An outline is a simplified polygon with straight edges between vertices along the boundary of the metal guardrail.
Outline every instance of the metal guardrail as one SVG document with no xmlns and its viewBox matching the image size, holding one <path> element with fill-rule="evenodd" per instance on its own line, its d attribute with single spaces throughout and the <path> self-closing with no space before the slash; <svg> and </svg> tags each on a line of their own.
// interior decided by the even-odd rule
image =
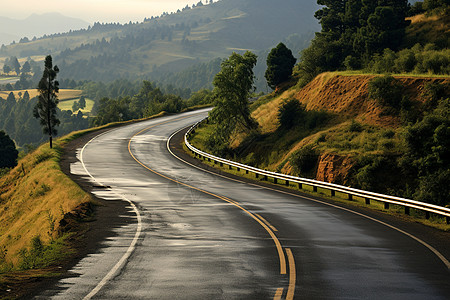
<svg viewBox="0 0 450 300">
<path fill-rule="evenodd" d="M 260 177 L 264 180 L 273 179 L 275 184 L 280 180 L 284 181 L 287 187 L 292 183 L 298 184 L 301 190 L 304 185 L 312 186 L 315 193 L 319 187 L 330 191 L 332 197 L 336 196 L 336 192 L 347 194 L 349 201 L 356 197 L 360 197 L 365 199 L 365 203 L 369 205 L 371 200 L 383 202 L 385 209 L 389 209 L 389 204 L 403 206 L 405 210 L 405 214 L 409 215 L 411 208 L 425 212 L 426 218 L 429 219 L 431 214 L 439 215 L 446 218 L 447 224 L 450 224 L 450 208 L 393 196 L 386 195 L 357 189 L 326 182 L 303 178 L 272 172 L 224 159 L 210 154 L 193 147 L 189 142 L 189 138 L 195 131 L 196 127 L 207 119 L 207 118 L 196 123 L 189 129 L 185 135 L 185 143 L 188 149 L 195 155 L 213 162 L 222 166 L 227 165 L 231 170 L 234 166 L 238 171 L 245 171 L 245 174 L 254 173 L 256 178 Z"/>
</svg>

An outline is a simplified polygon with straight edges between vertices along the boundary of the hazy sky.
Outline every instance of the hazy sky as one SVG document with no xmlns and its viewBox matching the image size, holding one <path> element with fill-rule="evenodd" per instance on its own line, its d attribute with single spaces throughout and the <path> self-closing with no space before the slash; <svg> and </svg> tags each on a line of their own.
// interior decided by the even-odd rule
<svg viewBox="0 0 450 300">
<path fill-rule="evenodd" d="M 40 13 L 58 12 L 66 16 L 79 18 L 92 23 L 96 21 L 105 22 L 118 22 L 123 23 L 131 21 L 143 21 L 144 18 L 159 15 L 164 11 L 169 12 L 175 11 L 184 7 L 188 4 L 191 6 L 200 0 L 38 0 L 2 0 L 0 6 L 0 16 L 3 16 L 18 19 L 23 19 L 34 13 Z"/>
</svg>

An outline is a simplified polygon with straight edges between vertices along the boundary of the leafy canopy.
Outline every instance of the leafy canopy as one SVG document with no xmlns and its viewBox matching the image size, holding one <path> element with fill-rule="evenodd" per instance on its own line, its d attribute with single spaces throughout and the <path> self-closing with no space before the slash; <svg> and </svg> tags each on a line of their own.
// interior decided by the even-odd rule
<svg viewBox="0 0 450 300">
<path fill-rule="evenodd" d="M 10 168 L 15 167 L 17 164 L 18 152 L 16 149 L 15 144 L 10 138 L 4 131 L 0 130 L 0 168 L 6 168 L 4 167 Z"/>
<path fill-rule="evenodd" d="M 269 86 L 274 89 L 279 85 L 284 82 L 288 80 L 292 74 L 293 68 L 296 62 L 296 58 L 292 55 L 292 51 L 286 47 L 283 43 L 279 43 L 276 47 L 271 50 L 267 58 L 267 69 L 265 73 L 265 77 L 267 81 Z"/>
<path fill-rule="evenodd" d="M 210 143 L 214 147 L 222 147 L 226 148 L 229 144 L 230 137 L 233 132 L 248 131 L 257 128 L 257 124 L 250 115 L 249 103 L 248 99 L 253 88 L 254 76 L 253 69 L 257 61 L 257 56 L 248 51 L 243 55 L 234 53 L 226 60 L 222 62 L 220 71 L 215 77 L 213 82 L 214 90 L 215 107 L 210 113 L 210 117 L 215 125 L 215 129 L 210 138 Z"/>
</svg>

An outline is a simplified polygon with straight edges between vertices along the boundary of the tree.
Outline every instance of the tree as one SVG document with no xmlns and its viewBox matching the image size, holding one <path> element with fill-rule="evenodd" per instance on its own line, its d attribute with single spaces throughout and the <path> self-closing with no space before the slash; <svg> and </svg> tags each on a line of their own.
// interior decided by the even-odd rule
<svg viewBox="0 0 450 300">
<path fill-rule="evenodd" d="M 25 91 L 24 95 L 23 96 L 23 100 L 28 102 L 30 100 L 30 96 L 28 92 L 29 91 Z"/>
<path fill-rule="evenodd" d="M 31 66 L 29 62 L 27 60 L 22 67 L 22 68 L 21 72 L 24 73 L 29 73 L 31 70 Z"/>
<path fill-rule="evenodd" d="M 4 63 L 3 70 L 4 74 L 9 74 L 12 70 L 10 66 L 5 64 Z"/>
<path fill-rule="evenodd" d="M 219 152 L 227 148 L 229 144 L 232 133 L 237 132 L 247 132 L 253 129 L 257 128 L 257 124 L 250 114 L 248 98 L 253 87 L 254 77 L 253 69 L 257 61 L 257 56 L 251 52 L 247 51 L 244 55 L 234 53 L 226 60 L 222 62 L 220 71 L 215 77 L 213 81 L 214 89 L 215 108 L 210 113 L 210 117 L 215 126 L 214 133 L 210 136 L 209 143 Z"/>
<path fill-rule="evenodd" d="M 8 95 L 7 99 L 6 100 L 7 105 L 10 106 L 14 105 L 16 103 L 16 99 L 14 93 L 12 92 L 11 91 Z"/>
<path fill-rule="evenodd" d="M 86 101 L 84 96 L 81 96 L 79 101 L 78 102 L 78 106 L 80 109 L 84 109 L 86 106 Z"/>
<path fill-rule="evenodd" d="M 17 164 L 18 152 L 16 148 L 15 144 L 11 139 L 4 131 L 0 130 L 0 168 L 11 168 L 16 166 Z"/>
<path fill-rule="evenodd" d="M 10 60 L 10 64 L 12 68 L 13 68 L 17 75 L 21 74 L 20 73 L 21 66 L 17 58 L 18 57 L 12 57 Z"/>
<path fill-rule="evenodd" d="M 74 101 L 72 107 L 72 112 L 76 112 L 77 111 L 80 109 L 79 104 L 77 101 Z"/>
<path fill-rule="evenodd" d="M 283 43 L 279 43 L 276 48 L 273 48 L 270 52 L 267 58 L 267 69 L 265 73 L 265 77 L 267 81 L 269 86 L 274 89 L 280 84 L 284 82 L 289 79 L 292 74 L 293 68 L 296 62 L 296 60 L 292 54 L 292 51 L 286 47 Z"/>
<path fill-rule="evenodd" d="M 59 125 L 61 121 L 57 118 L 56 111 L 58 102 L 57 94 L 59 91 L 59 83 L 55 79 L 60 69 L 55 65 L 53 68 L 52 58 L 49 54 L 45 60 L 45 66 L 43 74 L 38 86 L 39 95 L 38 100 L 33 112 L 35 118 L 37 118 L 43 128 L 43 133 L 49 135 L 50 148 L 52 148 L 52 137 L 56 135 L 57 131 L 55 127 Z"/>
<path fill-rule="evenodd" d="M 280 107 L 278 113 L 278 120 L 280 124 L 280 128 L 289 130 L 296 125 L 298 125 L 304 113 L 305 109 L 303 105 L 296 99 L 292 99 L 283 103 Z"/>
</svg>

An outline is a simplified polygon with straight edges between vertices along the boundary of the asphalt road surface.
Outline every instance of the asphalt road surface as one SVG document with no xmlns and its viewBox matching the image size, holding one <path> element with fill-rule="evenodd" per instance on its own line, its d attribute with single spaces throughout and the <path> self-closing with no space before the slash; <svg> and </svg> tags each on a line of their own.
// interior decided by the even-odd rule
<svg viewBox="0 0 450 300">
<path fill-rule="evenodd" d="M 71 271 L 72 276 L 62 280 L 54 287 L 40 295 L 38 299 L 312 299 L 450 299 L 450 275 L 448 267 L 437 255 L 418 241 L 395 229 L 348 210 L 318 202 L 307 196 L 300 196 L 228 179 L 197 169 L 174 157 L 168 150 L 167 141 L 173 133 L 203 118 L 207 114 L 204 110 L 142 122 L 111 130 L 96 137 L 78 151 L 79 161 L 72 166 L 72 172 L 90 179 L 96 196 L 110 201 L 120 199 L 128 203 L 128 211 L 122 216 L 128 221 L 114 229 L 116 235 L 104 241 L 99 251 L 84 258 Z"/>
</svg>

